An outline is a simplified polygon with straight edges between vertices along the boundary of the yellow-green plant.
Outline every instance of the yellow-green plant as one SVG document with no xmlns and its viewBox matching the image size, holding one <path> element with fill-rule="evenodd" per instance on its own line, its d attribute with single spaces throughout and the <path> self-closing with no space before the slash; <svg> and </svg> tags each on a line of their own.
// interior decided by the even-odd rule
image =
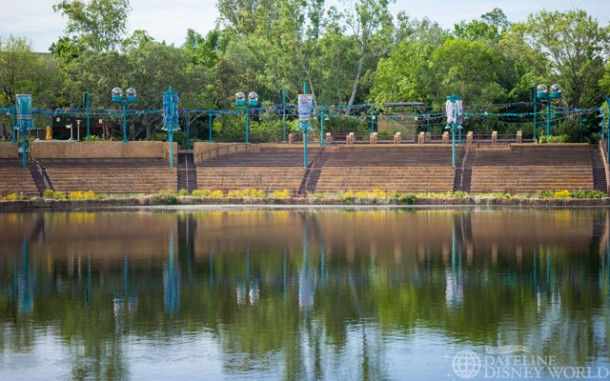
<svg viewBox="0 0 610 381">
<path fill-rule="evenodd" d="M 211 192 L 210 196 L 213 198 L 223 198 L 224 196 L 224 194 L 222 190 L 215 190 Z"/>
<path fill-rule="evenodd" d="M 210 197 L 212 192 L 210 189 L 196 189 L 192 191 L 192 196 L 197 197 Z"/>
<path fill-rule="evenodd" d="M 91 190 L 85 192 L 79 191 L 73 192 L 69 192 L 67 198 L 70 200 L 82 200 L 95 199 L 96 197 L 96 193 Z"/>
<path fill-rule="evenodd" d="M 271 197 L 274 198 L 279 198 L 277 199 L 284 198 L 289 198 L 290 196 L 290 192 L 288 189 L 284 189 L 281 191 L 273 191 Z"/>
<path fill-rule="evenodd" d="M 571 198 L 572 196 L 571 192 L 567 190 L 562 190 L 554 192 L 553 197 L 559 199 L 567 198 Z"/>
</svg>

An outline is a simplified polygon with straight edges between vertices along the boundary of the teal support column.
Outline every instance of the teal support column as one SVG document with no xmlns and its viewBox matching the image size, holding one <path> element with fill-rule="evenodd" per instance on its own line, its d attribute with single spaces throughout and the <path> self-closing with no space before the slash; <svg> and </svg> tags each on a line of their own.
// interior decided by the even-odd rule
<svg viewBox="0 0 610 381">
<path fill-rule="evenodd" d="M 168 130 L 169 140 L 169 153 L 170 169 L 174 167 L 173 158 L 174 158 L 173 151 L 173 133 L 172 129 L 170 129 Z"/>
<path fill-rule="evenodd" d="M 283 142 L 286 143 L 286 93 L 286 89 L 282 87 L 282 94 L 281 92 L 282 100 L 282 114 L 283 138 Z"/>
<path fill-rule="evenodd" d="M 455 169 L 456 165 L 456 150 L 455 137 L 455 133 L 456 127 L 455 122 L 452 122 L 451 131 L 452 129 L 452 165 Z"/>
<path fill-rule="evenodd" d="M 209 127 L 208 142 L 213 142 L 212 137 L 213 130 L 213 126 L 214 112 L 210 110 L 208 115 L 209 117 Z"/>
<path fill-rule="evenodd" d="M 304 151 L 304 167 L 307 168 L 308 164 L 308 149 L 307 145 L 308 141 L 308 121 L 305 120 L 299 123 L 303 123 L 302 125 L 303 131 Z M 304 82 L 304 94 L 307 94 L 307 82 Z"/>
<path fill-rule="evenodd" d="M 246 124 L 245 139 L 245 143 L 248 144 L 249 144 L 249 106 L 247 103 L 245 107 L 246 113 L 245 120 Z"/>
<path fill-rule="evenodd" d="M 535 86 L 531 89 L 533 89 L 533 139 L 536 140 L 537 138 L 537 133 L 536 129 L 537 125 L 537 99 L 536 86 Z"/>
<path fill-rule="evenodd" d="M 190 115 L 189 115 L 186 120 L 186 149 L 190 149 L 191 148 L 190 133 L 190 125 L 191 121 L 190 119 Z"/>
<path fill-rule="evenodd" d="M 84 92 L 83 98 L 84 102 L 84 106 L 86 111 L 86 128 L 87 140 L 89 143 L 90 139 L 90 101 L 88 92 Z"/>
<path fill-rule="evenodd" d="M 11 142 L 13 143 L 17 143 L 17 132 L 18 130 L 16 122 L 16 108 L 11 108 L 12 127 L 12 134 L 11 132 L 12 137 Z"/>
<path fill-rule="evenodd" d="M 374 133 L 374 122 L 375 118 L 374 113 L 374 105 L 372 105 L 371 110 L 371 133 Z"/>
<path fill-rule="evenodd" d="M 608 132 L 608 136 L 606 139 L 608 142 L 608 146 L 606 149 L 606 161 L 607 159 L 609 164 L 610 162 L 610 97 L 606 95 L 606 105 L 608 105 L 608 117 L 606 117 L 606 124 L 607 122 L 606 129 L 607 134 Z"/>
<path fill-rule="evenodd" d="M 320 146 L 324 147 L 325 145 L 325 129 L 324 131 L 325 114 L 323 110 L 322 110 L 320 114 L 320 127 L 321 131 L 320 136 Z"/>
<path fill-rule="evenodd" d="M 550 123 L 551 125 L 551 101 L 550 96 L 547 101 L 547 136 L 548 138 L 551 134 Z"/>
<path fill-rule="evenodd" d="M 122 102 L 123 112 L 123 119 L 122 123 L 123 131 L 123 143 L 127 143 L 128 142 L 127 137 L 126 120 L 127 120 L 126 116 L 127 116 L 126 106 L 127 102 L 125 101 Z"/>
</svg>

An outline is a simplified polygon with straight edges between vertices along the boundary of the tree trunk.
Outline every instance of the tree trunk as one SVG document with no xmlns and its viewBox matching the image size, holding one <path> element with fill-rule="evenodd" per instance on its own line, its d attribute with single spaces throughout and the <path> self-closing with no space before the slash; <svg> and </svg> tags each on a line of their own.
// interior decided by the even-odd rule
<svg viewBox="0 0 610 381">
<path fill-rule="evenodd" d="M 360 77 L 361 77 L 364 58 L 365 48 L 365 43 L 361 41 L 360 48 L 360 57 L 358 62 L 356 74 L 352 90 L 345 114 L 347 116 L 349 115 L 355 99 L 359 84 Z"/>
<path fill-rule="evenodd" d="M 312 83 L 310 72 L 308 69 L 304 59 L 298 48 L 298 45 L 295 44 L 295 51 L 298 57 L 307 78 L 307 82 L 309 83 L 310 93 L 312 94 L 313 98 L 314 106 L 317 102 L 316 101 L 316 97 L 315 90 L 313 86 L 313 81 Z"/>
</svg>

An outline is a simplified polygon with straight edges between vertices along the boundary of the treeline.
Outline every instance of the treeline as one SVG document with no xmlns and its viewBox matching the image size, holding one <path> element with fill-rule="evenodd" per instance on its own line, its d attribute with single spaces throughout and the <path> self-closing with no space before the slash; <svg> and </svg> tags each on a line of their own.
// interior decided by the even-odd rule
<svg viewBox="0 0 610 381">
<path fill-rule="evenodd" d="M 135 87 L 138 92 L 137 110 L 157 110 L 161 108 L 163 92 L 171 85 L 180 95 L 181 109 L 224 110 L 234 108 L 234 93 L 257 91 L 264 106 L 281 103 L 281 89 L 286 89 L 288 102 L 295 103 L 305 81 L 317 105 L 337 105 L 344 116 L 358 116 L 363 112 L 360 104 L 415 101 L 440 106 L 449 94 L 460 94 L 467 108 L 471 105 L 517 105 L 508 112 L 532 113 L 531 103 L 534 85 L 560 83 L 563 88 L 563 96 L 556 106 L 573 111 L 562 118 L 561 133 L 578 136 L 580 110 L 601 107 L 610 89 L 610 29 L 582 10 L 559 12 L 542 11 L 521 22 L 512 23 L 498 7 L 474 20 L 463 21 L 446 30 L 430 19 L 417 20 L 402 12 L 393 16 L 389 10 L 390 0 L 365 0 L 343 1 L 332 7 L 323 0 L 218 0 L 219 19 L 215 28 L 204 35 L 190 28 L 182 46 L 175 46 L 154 40 L 146 31 L 138 30 L 126 36 L 129 0 L 63 0 L 48 10 L 62 13 L 67 21 L 64 35 L 50 47 L 50 54 L 33 54 L 27 40 L 13 35 L 0 41 L 0 107 L 12 107 L 17 93 L 32 93 L 36 107 L 53 110 L 82 107 L 82 93 L 88 91 L 93 109 L 114 109 L 109 92 L 114 87 Z M 161 114 L 143 113 L 130 119 L 130 139 L 150 139 L 160 126 Z M 214 132 L 241 127 L 243 122 L 224 117 L 215 119 Z M 488 129 L 496 127 L 499 118 L 473 118 L 469 127 Z M 600 131 L 594 115 L 585 120 L 587 138 Z M 202 135 L 207 128 L 207 113 L 192 126 Z"/>
</svg>

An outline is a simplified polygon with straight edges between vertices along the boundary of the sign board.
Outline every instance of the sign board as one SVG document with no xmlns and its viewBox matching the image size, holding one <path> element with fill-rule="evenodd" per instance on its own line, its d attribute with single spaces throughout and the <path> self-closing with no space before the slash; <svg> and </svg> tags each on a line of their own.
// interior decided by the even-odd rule
<svg viewBox="0 0 610 381">
<path fill-rule="evenodd" d="M 300 94 L 298 97 L 298 108 L 299 120 L 303 121 L 307 121 L 309 120 L 313 110 L 313 95 L 309 94 Z"/>
</svg>

